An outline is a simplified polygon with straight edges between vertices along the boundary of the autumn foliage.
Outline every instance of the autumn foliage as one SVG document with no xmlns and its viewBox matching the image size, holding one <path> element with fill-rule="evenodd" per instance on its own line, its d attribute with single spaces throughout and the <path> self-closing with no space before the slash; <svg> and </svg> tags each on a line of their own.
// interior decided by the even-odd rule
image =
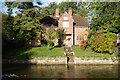
<svg viewBox="0 0 120 80">
<path fill-rule="evenodd" d="M 97 52 L 104 53 L 110 53 L 111 54 L 115 52 L 115 48 L 114 50 L 115 45 L 117 45 L 116 40 L 117 42 L 117 37 L 115 33 L 109 32 L 105 32 L 107 33 L 97 31 L 96 34 L 92 35 L 89 41 L 89 43 L 91 46 L 91 48 Z"/>
<path fill-rule="evenodd" d="M 82 34 L 82 36 L 78 39 L 80 40 L 79 45 L 80 47 L 85 48 L 87 47 L 87 43 L 84 39 L 84 36 L 86 36 Z"/>
</svg>

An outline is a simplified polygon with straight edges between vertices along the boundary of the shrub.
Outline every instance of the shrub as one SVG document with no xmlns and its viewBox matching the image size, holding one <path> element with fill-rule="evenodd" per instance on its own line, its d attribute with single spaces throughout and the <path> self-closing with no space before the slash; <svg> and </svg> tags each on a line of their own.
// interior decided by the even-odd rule
<svg viewBox="0 0 120 80">
<path fill-rule="evenodd" d="M 84 37 L 86 34 L 85 35 L 83 34 L 81 35 L 76 39 L 79 40 L 79 47 L 81 47 L 85 49 L 86 49 L 87 45 L 88 44 L 86 40 L 84 40 Z"/>
<path fill-rule="evenodd" d="M 80 47 L 85 48 L 87 47 L 87 42 L 85 40 L 81 40 L 80 44 L 79 45 Z"/>
<path fill-rule="evenodd" d="M 117 37 L 115 33 L 109 32 L 105 33 L 103 32 L 97 31 L 94 35 L 93 34 L 89 40 L 89 44 L 91 45 L 91 49 L 92 47 L 94 51 L 95 50 L 97 52 L 104 53 L 108 53 L 113 54 L 115 51 L 114 47 L 117 45 L 116 40 L 117 42 Z"/>
</svg>

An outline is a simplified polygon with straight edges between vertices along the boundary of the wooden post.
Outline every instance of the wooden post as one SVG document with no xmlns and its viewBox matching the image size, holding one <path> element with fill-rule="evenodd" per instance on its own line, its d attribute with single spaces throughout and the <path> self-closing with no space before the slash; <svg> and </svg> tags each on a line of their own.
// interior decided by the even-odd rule
<svg viewBox="0 0 120 80">
<path fill-rule="evenodd" d="M 68 52 L 67 54 L 66 52 L 66 55 L 69 59 L 68 63 L 69 62 L 74 62 L 74 56 L 72 52 Z"/>
<path fill-rule="evenodd" d="M 69 49 L 72 49 L 68 47 L 65 47 L 64 50 L 66 54 L 67 60 L 67 64 L 70 64 L 68 63 L 73 64 L 74 64 L 74 56 L 73 52 L 70 52 Z M 67 49 L 69 50 L 67 51 L 66 52 Z"/>
</svg>

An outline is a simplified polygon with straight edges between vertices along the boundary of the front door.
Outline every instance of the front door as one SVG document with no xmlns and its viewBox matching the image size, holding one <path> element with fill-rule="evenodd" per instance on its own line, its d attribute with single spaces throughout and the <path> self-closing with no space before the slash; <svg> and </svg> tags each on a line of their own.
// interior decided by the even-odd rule
<svg viewBox="0 0 120 80">
<path fill-rule="evenodd" d="M 71 34 L 66 34 L 65 45 L 70 46 L 72 45 L 72 38 Z"/>
</svg>

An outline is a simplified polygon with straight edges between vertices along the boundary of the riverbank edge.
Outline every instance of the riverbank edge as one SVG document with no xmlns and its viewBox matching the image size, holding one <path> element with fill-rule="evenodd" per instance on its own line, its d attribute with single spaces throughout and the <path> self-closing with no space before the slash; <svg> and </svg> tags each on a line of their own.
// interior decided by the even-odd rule
<svg viewBox="0 0 120 80">
<path fill-rule="evenodd" d="M 68 57 L 60 57 L 56 56 L 58 57 L 22 57 L 20 58 L 12 57 L 4 59 L 2 59 L 2 64 L 67 64 L 67 58 Z M 118 59 L 115 57 L 76 57 L 76 55 L 74 58 L 74 62 L 68 62 L 68 63 L 73 64 L 120 64 L 120 59 Z"/>
</svg>

